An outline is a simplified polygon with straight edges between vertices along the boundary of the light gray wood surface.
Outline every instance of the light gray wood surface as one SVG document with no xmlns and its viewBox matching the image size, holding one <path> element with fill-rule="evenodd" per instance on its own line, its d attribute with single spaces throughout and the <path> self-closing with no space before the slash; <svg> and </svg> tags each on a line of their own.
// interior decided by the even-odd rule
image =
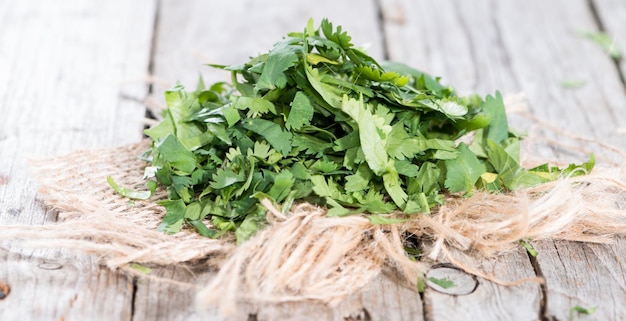
<svg viewBox="0 0 626 321">
<path fill-rule="evenodd" d="M 245 63 L 249 58 L 266 52 L 288 32 L 304 30 L 308 19 L 312 17 L 317 24 L 325 17 L 335 24 L 341 25 L 349 32 L 355 45 L 369 48 L 368 52 L 378 59 L 383 58 L 383 44 L 375 1 L 330 1 L 280 0 L 258 1 L 251 0 L 229 1 L 213 1 L 191 0 L 184 3 L 174 0 L 161 0 L 154 64 L 154 75 L 158 81 L 158 89 L 155 94 L 165 89 L 179 81 L 193 89 L 201 74 L 207 83 L 230 80 L 230 74 L 204 65 L 217 64 L 225 65 Z"/>
<path fill-rule="evenodd" d="M 189 88 L 194 88 L 200 74 L 208 84 L 217 81 L 229 81 L 230 74 L 203 65 L 208 63 L 225 64 L 237 64 L 247 61 L 250 57 L 266 52 L 288 32 L 303 30 L 308 19 L 312 17 L 318 24 L 324 16 L 348 30 L 356 46 L 369 46 L 369 52 L 378 59 L 383 59 L 383 43 L 377 8 L 373 1 L 358 3 L 351 1 L 297 1 L 277 0 L 261 2 L 255 1 L 241 1 L 223 2 L 189 1 L 182 7 L 179 1 L 165 0 L 160 3 L 153 74 L 157 81 L 153 94 L 157 95 L 178 81 Z M 349 315 L 358 316 L 364 307 L 373 319 L 406 320 L 415 320 L 420 317 L 422 304 L 416 292 L 397 285 L 388 276 L 380 276 L 360 293 L 347 298 L 334 310 L 318 303 L 266 305 L 262 307 L 242 306 L 235 319 L 246 319 L 252 315 L 258 320 L 286 320 L 295 318 L 299 320 L 342 320 Z M 159 318 L 164 320 L 187 319 L 184 314 L 174 313 L 182 307 L 193 309 L 193 296 L 174 286 L 159 286 L 153 281 L 147 280 L 138 284 L 136 297 L 176 297 L 185 299 L 159 301 Z M 155 317 L 154 308 L 149 305 L 139 304 L 135 314 Z M 398 305 L 400 298 L 413 299 L 414 305 Z M 207 273 L 200 272 L 192 278 L 208 279 Z M 201 317 L 211 317 L 216 311 L 206 311 Z M 162 97 L 154 97 L 161 102 Z"/>
<path fill-rule="evenodd" d="M 514 286 L 503 286 L 477 276 L 477 288 L 468 294 L 460 293 L 456 296 L 454 287 L 445 291 L 438 290 L 434 287 L 426 289 L 424 296 L 426 315 L 426 320 L 536 320 L 539 316 L 542 297 L 540 286 L 537 282 L 527 282 Z M 535 273 L 524 250 L 520 248 L 509 253 L 490 259 L 481 258 L 479 254 L 472 254 L 462 260 L 463 263 L 503 282 L 513 282 L 524 279 L 535 277 Z M 444 278 L 450 279 L 462 272 L 450 270 L 454 273 L 441 273 L 435 277 L 439 279 Z M 470 275 L 466 274 L 466 281 Z M 445 261 L 445 257 L 441 261 Z"/>
<path fill-rule="evenodd" d="M 592 0 L 590 3 L 597 16 L 603 31 L 610 35 L 615 40 L 614 44 L 622 51 L 622 59 L 618 62 L 622 75 L 621 79 L 625 86 L 626 86 L 626 37 L 626 15 L 626 7 L 622 4 L 620 0 Z M 623 127 L 619 134 L 626 135 L 626 131 Z"/>
<path fill-rule="evenodd" d="M 25 162 L 27 158 L 57 155 L 79 149 L 127 144 L 140 140 L 150 71 L 155 81 L 150 94 L 160 101 L 162 92 L 178 80 L 192 88 L 201 73 L 207 81 L 228 80 L 228 74 L 205 67 L 203 63 L 234 64 L 265 51 L 287 31 L 301 30 L 311 15 L 317 21 L 326 16 L 352 34 L 355 44 L 372 43 L 369 52 L 378 60 L 388 56 L 443 78 L 444 82 L 457 88 L 460 93 L 492 94 L 499 89 L 505 96 L 524 92 L 530 112 L 560 129 L 606 141 L 625 149 L 626 95 L 617 65 L 594 43 L 580 36 L 578 32 L 604 29 L 616 37 L 616 43 L 626 47 L 626 3 L 617 0 L 501 1 L 422 0 L 338 1 L 178 1 L 170 0 L 50 2 L 39 0 L 12 2 L 0 1 L 0 224 L 42 224 L 56 220 L 55 213 L 47 212 L 37 197 L 35 184 Z M 255 307 L 243 306 L 236 320 L 319 319 L 346 320 L 533 320 L 553 317 L 566 321 L 572 306 L 600 307 L 592 316 L 575 316 L 580 320 L 621 320 L 625 318 L 624 239 L 610 246 L 559 242 L 536 243 L 540 253 L 536 263 L 548 282 L 546 290 L 531 282 L 518 287 L 504 287 L 480 278 L 477 290 L 466 296 L 451 296 L 428 289 L 422 296 L 394 281 L 394 276 L 383 275 L 333 309 L 315 303 Z M 99 266 L 97 258 L 59 251 L 32 251 L 21 248 L 18 242 L 0 245 L 0 283 L 11 284 L 11 293 L 0 301 L 0 320 L 190 320 L 209 319 L 222 320 L 211 311 L 194 311 L 195 289 L 142 277 L 134 285 L 132 279 Z M 489 261 L 473 255 L 467 261 L 498 278 L 510 281 L 535 275 L 536 271 L 524 250 L 520 249 Z M 156 268 L 152 275 L 202 285 L 211 278 L 213 271 L 180 267 Z M 560 148 L 539 148 L 536 156 L 572 159 L 582 157 Z M 587 143 L 565 138 L 564 144 L 596 151 L 601 157 L 614 157 Z M 524 129 L 535 130 L 530 121 L 512 116 L 510 120 Z M 564 88 L 562 81 L 585 81 L 581 88 Z M 61 269 L 41 269 L 41 263 L 61 264 Z M 545 131 L 541 136 L 555 139 L 555 135 Z M 546 302 L 546 315 L 540 315 Z M 379 21 L 379 6 L 384 20 Z"/>
<path fill-rule="evenodd" d="M 626 261 L 624 254 L 626 247 L 626 241 L 621 237 L 614 245 L 606 245 L 575 243 L 560 241 L 539 243 L 536 248 L 540 253 L 538 259 L 543 273 L 548 283 L 548 314 L 554 316 L 561 321 L 569 318 L 570 310 L 576 306 L 587 308 L 597 308 L 596 312 L 589 317 L 582 315 L 577 316 L 575 320 L 626 320 L 626 312 L 623 307 L 626 300 Z"/>
<path fill-rule="evenodd" d="M 0 223 L 7 224 L 21 223 L 40 224 L 56 220 L 56 214 L 47 211 L 37 197 L 36 186 L 27 165 L 27 159 L 53 156 L 83 148 L 92 148 L 125 144 L 140 141 L 145 108 L 141 102 L 147 93 L 145 79 L 147 72 L 154 5 L 152 0 L 128 1 L 27 1 L 0 1 L 0 119 Z M 97 258 L 64 251 L 32 251 L 20 248 L 19 243 L 1 243 L 0 248 L 0 282 L 11 286 L 11 293 L 0 302 L 0 320 L 127 320 L 131 318 L 133 289 L 131 279 L 99 266 Z M 42 263 L 60 264 L 60 268 L 49 270 Z"/>
<path fill-rule="evenodd" d="M 624 125 L 623 118 L 615 116 L 626 112 L 626 100 L 619 74 L 610 58 L 594 43 L 580 36 L 580 31 L 597 31 L 599 28 L 587 1 L 537 1 L 515 2 L 481 1 L 410 1 L 384 0 L 383 4 L 390 58 L 406 62 L 442 77 L 444 81 L 456 87 L 462 92 L 492 93 L 500 89 L 505 96 L 524 91 L 531 113 L 562 130 L 612 143 L 622 149 L 626 149 L 626 138 L 618 132 Z M 597 272 L 588 266 L 593 260 L 571 262 L 572 256 L 582 256 L 587 245 L 559 242 L 558 251 L 541 251 L 556 247 L 552 242 L 542 242 L 540 246 L 539 266 L 547 280 L 547 293 L 537 293 L 546 300 L 546 318 L 554 315 L 560 320 L 566 320 L 570 309 L 578 304 L 585 306 L 590 296 L 602 302 L 606 313 L 594 315 L 587 318 L 597 320 L 622 320 L 623 297 L 622 284 L 602 284 L 608 290 L 601 295 L 597 292 L 608 271 L 622 271 L 622 265 L 614 260 L 603 260 L 603 272 Z M 432 307 L 435 320 L 459 319 L 465 311 L 479 311 L 472 319 L 491 320 L 531 320 L 539 317 L 541 300 L 525 291 L 513 292 L 515 288 L 504 288 L 488 282 L 497 292 L 483 298 L 478 290 L 474 294 L 448 300 L 442 295 L 438 301 L 426 300 L 426 304 Z M 500 272 L 493 271 L 495 276 L 523 276 L 534 272 L 525 253 L 521 251 L 504 257 Z M 622 7 L 613 2 L 613 6 L 604 3 L 604 11 L 612 13 L 608 17 L 600 10 L 600 18 L 618 34 L 619 27 L 624 25 L 619 13 Z M 623 241 L 611 246 L 593 245 L 598 255 L 610 257 L 611 253 L 626 253 Z M 538 151 L 542 156 L 570 158 L 575 156 L 558 149 L 544 149 Z M 586 148 L 602 156 L 606 153 L 595 146 L 569 140 L 567 144 Z M 578 89 L 565 88 L 561 82 L 569 80 L 585 80 L 584 86 Z M 520 306 L 531 303 L 536 314 L 528 313 L 530 309 L 521 309 L 524 313 L 514 313 Z M 590 272 L 590 281 L 569 282 L 583 277 Z M 439 12 L 439 14 L 419 14 L 426 12 Z M 608 299 L 614 293 L 617 299 Z M 450 10 L 437 10 L 442 7 Z M 569 253 L 562 256 L 557 253 Z"/>
</svg>

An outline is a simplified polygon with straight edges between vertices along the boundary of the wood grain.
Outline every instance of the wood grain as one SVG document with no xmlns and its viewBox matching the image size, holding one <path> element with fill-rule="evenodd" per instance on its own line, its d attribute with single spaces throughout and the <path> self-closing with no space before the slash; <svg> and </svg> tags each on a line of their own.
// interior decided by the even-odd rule
<svg viewBox="0 0 626 321">
<path fill-rule="evenodd" d="M 2 247 L 0 252 L 0 282 L 11 286 L 11 291 L 0 303 L 0 319 L 5 320 L 131 320 L 131 311 L 132 283 L 126 278 L 98 265 L 97 259 L 79 255 L 71 254 L 66 251 L 44 250 L 26 251 Z"/>
<path fill-rule="evenodd" d="M 626 275 L 624 254 L 626 250 L 626 240 L 619 238 L 614 245 L 605 245 L 567 242 L 563 241 L 547 242 L 538 242 L 536 248 L 540 254 L 538 258 L 543 274 L 548 282 L 548 314 L 560 320 L 568 320 L 571 309 L 577 306 L 588 308 L 598 307 L 596 312 L 589 316 L 574 314 L 576 320 L 626 320 L 626 311 L 623 307 L 626 300 Z"/>
<path fill-rule="evenodd" d="M 152 1 L 115 2 L 105 5 L 80 1 L 68 1 L 61 3 L 31 0 L 18 3 L 0 2 L 0 11 L 5 15 L 0 21 L 0 38 L 3 44 L 0 54 L 0 136 L 0 172 L 5 183 L 0 185 L 0 222 L 14 222 L 38 224 L 43 223 L 45 210 L 36 199 L 35 187 L 26 163 L 27 159 L 49 157 L 82 148 L 102 147 L 127 144 L 141 140 L 142 119 L 146 110 L 140 102 L 145 98 L 147 88 L 145 83 L 149 54 L 152 17 L 150 13 Z"/>
<path fill-rule="evenodd" d="M 444 83 L 453 85 L 462 93 L 490 94 L 500 89 L 504 96 L 524 92 L 531 113 L 560 130 L 602 140 L 607 143 L 624 146 L 623 136 L 616 135 L 619 129 L 624 127 L 626 119 L 616 116 L 626 112 L 626 98 L 617 71 L 612 61 L 593 43 L 579 35 L 579 30 L 598 30 L 586 1 L 513 1 L 501 2 L 484 0 L 470 3 L 465 1 L 416 1 L 384 0 L 383 4 L 391 60 L 400 60 L 443 78 Z M 543 131 L 542 137 L 547 137 L 603 156 L 606 152 L 592 144 L 569 140 L 565 135 Z M 568 160 L 583 159 L 583 154 L 572 153 L 565 148 L 552 148 L 535 149 L 535 155 L 552 158 L 561 156 Z M 584 80 L 584 86 L 577 89 L 564 88 L 562 82 L 568 80 Z M 531 123 L 516 119 L 516 128 L 523 130 L 531 129 Z"/>
<path fill-rule="evenodd" d="M 318 23 L 323 16 L 345 27 L 357 45 L 371 42 L 370 54 L 381 60 L 388 50 L 391 59 L 402 61 L 440 77 L 463 93 L 490 94 L 500 89 L 505 96 L 524 91 L 531 113 L 562 130 L 599 139 L 625 149 L 626 95 L 616 65 L 597 45 L 579 36 L 578 31 L 600 29 L 589 3 L 593 4 L 602 25 L 626 49 L 624 36 L 626 4 L 618 0 L 498 1 L 425 0 L 335 1 L 239 1 L 223 2 L 156 0 L 89 2 L 73 0 L 50 3 L 40 0 L 14 2 L 0 1 L 0 140 L 0 223 L 48 224 L 57 218 L 37 200 L 36 187 L 25 161 L 30 157 L 47 157 L 79 149 L 127 144 L 140 140 L 147 91 L 146 78 L 151 50 L 155 52 L 152 71 L 157 81 L 152 93 L 157 96 L 178 80 L 191 88 L 201 73 L 208 82 L 229 79 L 227 74 L 202 66 L 206 63 L 233 64 L 265 51 L 287 31 L 301 30 L 311 15 Z M 0 303 L 0 320 L 131 320 L 224 320 L 213 311 L 194 311 L 195 289 L 141 277 L 134 288 L 131 279 L 100 267 L 95 258 L 52 250 L 28 250 L 15 243 L 0 244 L 0 283 L 12 289 Z M 317 303 L 253 307 L 244 305 L 235 320 L 319 319 L 340 320 L 445 320 L 468 319 L 501 320 L 536 320 L 542 296 L 536 283 L 509 288 L 480 279 L 478 289 L 468 296 L 452 296 L 427 289 L 424 303 L 416 291 L 401 286 L 392 275 L 381 275 L 360 292 L 350 296 L 333 309 Z M 547 314 L 566 321 L 572 306 L 599 307 L 596 313 L 580 320 L 623 320 L 626 288 L 623 266 L 626 241 L 621 239 L 611 246 L 560 242 L 543 242 L 536 244 L 540 254 L 537 261 L 548 282 Z M 535 274 L 523 250 L 519 249 L 489 261 L 473 255 L 466 262 L 509 282 Z M 537 147 L 533 157 L 562 157 L 570 161 L 594 150 L 601 159 L 614 157 L 594 145 L 543 131 L 542 136 L 585 150 L 584 154 L 568 151 L 569 147 Z M 152 276 L 204 285 L 212 276 L 212 270 L 188 270 L 181 266 L 155 269 Z M 537 130 L 530 121 L 512 116 L 514 125 L 525 130 Z M 583 80 L 585 85 L 576 89 L 564 88 L 562 81 Z M 383 12 L 385 34 L 381 33 L 376 3 L 380 2 Z M 157 29 L 153 28 L 159 2 Z"/>
<path fill-rule="evenodd" d="M 119 145 L 140 141 L 145 108 L 141 102 L 147 94 L 146 76 L 150 49 L 154 4 L 152 0 L 91 2 L 73 0 L 57 2 L 29 0 L 17 2 L 0 1 L 0 136 L 0 224 L 24 223 L 43 224 L 56 220 L 55 213 L 47 211 L 37 196 L 35 183 L 27 164 L 29 158 L 45 158 L 79 149 Z M 132 282 L 127 278 L 100 266 L 95 258 L 63 251 L 29 250 L 16 242 L 0 244 L 0 281 L 11 286 L 11 293 L 0 302 L 0 320 L 130 320 L 131 314 Z M 40 264 L 51 261 L 62 266 L 58 269 Z"/>
<path fill-rule="evenodd" d="M 242 320 L 275 321 L 297 320 L 302 321 L 327 320 L 332 321 L 380 320 L 417 321 L 423 320 L 422 302 L 419 293 L 414 289 L 403 286 L 403 282 L 397 280 L 397 275 L 393 273 L 382 274 L 375 278 L 361 290 L 347 297 L 335 306 L 331 306 L 315 301 L 293 303 L 289 302 L 274 304 L 254 304 L 239 303 L 236 315 L 225 317 L 220 316 L 216 310 L 204 310 L 201 315 L 203 320 Z"/>
<path fill-rule="evenodd" d="M 466 295 L 454 295 L 454 289 L 450 289 L 448 294 L 433 288 L 427 288 L 424 295 L 426 314 L 426 320 L 536 320 L 539 314 L 542 295 L 538 282 L 527 282 L 514 286 L 503 286 L 483 278 L 477 277 L 478 285 L 474 291 Z M 513 282 L 534 277 L 535 273 L 526 255 L 525 250 L 519 248 L 511 252 L 487 260 L 478 254 L 471 254 L 465 257 L 457 254 L 463 264 L 467 265 L 478 271 L 503 282 Z M 452 280 L 457 273 L 448 274 L 440 273 L 438 277 L 446 277 Z M 447 261 L 443 257 L 441 261 Z"/>
<path fill-rule="evenodd" d="M 453 1 L 383 1 L 387 36 L 391 58 L 416 66 L 443 78 L 445 82 L 459 88 L 461 93 L 476 92 L 487 94 L 500 89 L 505 96 L 524 91 L 531 113 L 562 130 L 597 139 L 625 148 L 626 141 L 616 133 L 624 126 L 623 119 L 615 119 L 626 109 L 626 101 L 618 73 L 610 59 L 592 43 L 578 35 L 578 30 L 597 30 L 598 26 L 586 1 L 516 2 L 478 1 L 473 2 Z M 432 307 L 435 320 L 457 319 L 462 315 L 454 313 L 475 306 L 478 319 L 536 319 L 538 314 L 527 314 L 531 309 L 538 312 L 539 298 L 536 286 L 534 291 L 520 291 L 515 294 L 494 285 L 501 293 L 490 294 L 482 298 L 476 293 L 463 300 L 470 303 L 466 307 L 461 299 L 447 300 L 445 296 L 435 297 L 426 294 L 426 305 Z M 570 261 L 569 256 L 584 251 L 583 245 L 559 243 L 558 251 L 545 254 L 540 249 L 539 265 L 546 275 L 548 286 L 548 313 L 564 321 L 573 301 L 563 300 L 561 293 L 580 293 L 579 300 L 598 291 L 598 283 L 563 282 L 584 277 L 589 267 L 579 261 Z M 531 275 L 532 270 L 523 254 L 505 256 L 500 263 L 505 275 L 512 273 Z M 559 147 L 534 149 L 535 155 L 549 158 L 560 157 L 571 160 L 579 156 Z M 604 156 L 605 151 L 587 143 L 569 139 L 559 138 L 576 148 L 583 148 Z M 594 248 L 598 255 L 609 256 L 611 252 L 625 253 L 626 249 L 619 243 L 612 247 L 598 246 Z M 620 320 L 619 314 L 613 314 L 621 308 L 606 301 L 607 314 L 599 316 L 598 321 L 610 316 L 612 320 Z M 578 89 L 566 89 L 561 83 L 566 80 L 585 80 L 584 86 Z M 556 261 L 549 261 L 558 253 L 568 253 L 563 259 L 569 270 L 559 269 Z M 607 270 L 621 271 L 621 265 L 606 259 Z M 521 308 L 522 313 L 507 313 L 531 302 L 534 308 Z M 621 285 L 602 285 L 610 288 L 609 293 L 621 290 Z M 533 124 L 518 118 L 516 125 L 529 126 Z M 563 134 L 544 133 L 545 137 L 555 139 Z M 604 25 L 624 23 L 618 19 Z M 478 258 L 476 262 L 487 262 Z"/>
<path fill-rule="evenodd" d="M 316 24 L 320 24 L 322 18 L 327 17 L 336 25 L 342 25 L 344 30 L 348 30 L 354 44 L 358 46 L 369 46 L 368 52 L 378 59 L 383 57 L 383 47 L 376 8 L 373 1 L 340 1 L 322 0 L 318 1 L 286 0 L 256 1 L 252 0 L 211 2 L 196 0 L 186 1 L 183 6 L 179 0 L 163 0 L 161 5 L 154 63 L 154 75 L 160 82 L 155 94 L 167 89 L 177 81 L 194 88 L 200 74 L 209 83 L 230 80 L 230 73 L 203 66 L 209 63 L 226 65 L 247 62 L 249 58 L 268 51 L 273 44 L 290 32 L 304 30 L 308 19 L 313 18 Z"/>
<path fill-rule="evenodd" d="M 208 3 L 204 1 L 188 1 L 184 7 L 177 1 L 164 0 L 161 4 L 157 34 L 154 68 L 154 77 L 164 84 L 170 85 L 178 80 L 189 86 L 195 86 L 198 75 L 202 74 L 207 83 L 229 79 L 229 74 L 203 67 L 202 63 L 235 64 L 247 61 L 249 57 L 268 51 L 274 43 L 288 32 L 302 30 L 311 16 L 318 24 L 323 17 L 328 17 L 333 23 L 341 25 L 350 33 L 355 44 L 372 43 L 369 52 L 379 60 L 383 55 L 383 45 L 374 2 L 334 1 L 267 1 L 262 3 L 255 1 Z M 319 303 L 267 305 L 259 307 L 241 305 L 239 314 L 232 319 L 244 320 L 253 315 L 258 320 L 342 320 L 351 315 L 358 316 L 365 308 L 373 319 L 408 320 L 419 320 L 422 314 L 420 296 L 413 290 L 406 289 L 394 283 L 387 277 L 380 277 L 361 292 L 344 300 L 335 310 Z M 138 284 L 137 298 L 147 295 L 183 298 L 160 302 L 164 307 L 159 311 L 176 310 L 183 306 L 192 308 L 188 301 L 191 296 L 187 293 L 178 292 L 173 288 L 161 288 L 148 282 Z M 149 305 L 138 305 L 136 314 L 154 316 Z M 180 320 L 185 314 L 164 313 L 159 316 L 168 320 Z M 414 299 L 415 305 L 399 305 L 401 296 Z M 220 319 L 214 311 L 205 311 L 203 317 Z M 155 95 L 167 87 L 155 86 Z M 208 279 L 200 271 L 197 278 Z"/>
<path fill-rule="evenodd" d="M 623 31 L 626 30 L 626 8 L 620 0 L 590 0 L 590 6 L 596 13 L 602 29 L 615 39 L 615 44 L 621 51 L 623 56 L 618 63 L 622 74 L 622 81 L 625 82 L 626 68 L 626 33 Z M 620 133 L 623 138 L 626 134 L 626 130 L 621 130 Z M 625 89 L 626 91 L 626 83 L 624 83 Z"/>
</svg>

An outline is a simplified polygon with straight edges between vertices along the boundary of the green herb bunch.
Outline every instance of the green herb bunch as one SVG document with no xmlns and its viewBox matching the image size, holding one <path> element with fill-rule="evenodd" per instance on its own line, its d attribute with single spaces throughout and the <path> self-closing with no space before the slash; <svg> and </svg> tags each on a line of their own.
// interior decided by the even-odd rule
<svg viewBox="0 0 626 321">
<path fill-rule="evenodd" d="M 175 234 L 185 223 L 193 226 L 202 236 L 215 237 L 234 230 L 239 242 L 247 239 L 265 224 L 265 210 L 258 202 L 266 198 L 288 210 L 296 200 L 328 206 L 328 215 L 339 216 L 365 212 L 374 224 L 394 221 L 378 214 L 400 212 L 409 215 L 425 213 L 444 202 L 443 192 L 470 195 L 476 189 L 498 192 L 536 185 L 582 169 L 589 171 L 593 166 L 593 159 L 581 166 L 573 165 L 563 170 L 546 165 L 527 170 L 519 165 L 519 136 L 509 130 L 501 95 L 458 97 L 452 88 L 443 86 L 438 79 L 399 63 L 381 64 L 353 45 L 347 33 L 324 19 L 316 29 L 311 19 L 303 32 L 289 33 L 266 54 L 260 55 L 241 65 L 213 66 L 232 72 L 232 84 L 217 83 L 207 88 L 201 81 L 195 91 L 187 92 L 180 84 L 165 93 L 167 108 L 160 123 L 144 132 L 154 141 L 147 156 L 151 164 L 145 174 L 167 188 L 169 198 L 159 202 L 167 211 L 159 230 Z M 470 132 L 474 138 L 462 140 L 470 143 L 458 142 Z"/>
</svg>

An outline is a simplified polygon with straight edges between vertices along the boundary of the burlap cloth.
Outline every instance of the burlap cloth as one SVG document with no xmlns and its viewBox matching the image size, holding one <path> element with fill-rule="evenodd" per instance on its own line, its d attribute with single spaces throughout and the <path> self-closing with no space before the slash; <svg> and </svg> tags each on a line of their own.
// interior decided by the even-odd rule
<svg viewBox="0 0 626 321">
<path fill-rule="evenodd" d="M 446 205 L 437 209 L 430 215 L 417 215 L 409 222 L 390 225 L 373 225 L 362 215 L 340 218 L 326 217 L 324 209 L 308 204 L 295 205 L 286 217 L 267 203 L 269 227 L 239 247 L 234 245 L 234 238 L 228 235 L 220 239 L 207 239 L 186 228 L 172 236 L 157 231 L 165 210 L 154 202 L 166 196 L 161 189 L 148 201 L 132 201 L 119 195 L 107 185 L 106 176 L 112 176 L 120 185 L 136 189 L 146 189 L 142 176 L 146 163 L 137 157 L 150 147 L 146 141 L 134 145 L 97 150 L 81 151 L 57 158 L 33 162 L 33 167 L 40 184 L 39 192 L 46 205 L 58 211 L 59 222 L 40 226 L 24 225 L 0 225 L 0 240 L 23 240 L 25 246 L 68 248 L 98 255 L 104 264 L 112 269 L 127 269 L 130 263 L 165 265 L 184 264 L 202 264 L 220 269 L 218 275 L 198 293 L 199 306 L 219 306 L 224 313 L 232 312 L 237 301 L 264 302 L 279 302 L 305 300 L 318 300 L 332 305 L 363 287 L 384 270 L 394 270 L 404 277 L 403 282 L 414 285 L 428 267 L 428 260 L 416 261 L 405 254 L 407 239 L 428 239 L 431 246 L 425 249 L 424 257 L 433 259 L 450 254 L 450 247 L 463 251 L 471 250 L 486 256 L 492 256 L 518 246 L 520 239 L 559 239 L 592 242 L 609 242 L 613 236 L 626 232 L 626 189 L 624 167 L 598 168 L 590 175 L 569 178 L 510 194 L 477 193 L 468 199 L 448 195 Z"/>
</svg>

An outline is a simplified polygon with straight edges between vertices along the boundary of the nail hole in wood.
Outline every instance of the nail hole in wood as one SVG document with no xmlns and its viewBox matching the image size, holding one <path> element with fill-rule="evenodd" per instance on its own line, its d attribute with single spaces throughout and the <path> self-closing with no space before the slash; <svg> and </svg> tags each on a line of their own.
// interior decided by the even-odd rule
<svg viewBox="0 0 626 321">
<path fill-rule="evenodd" d="M 49 270 L 57 270 L 62 268 L 63 267 L 62 265 L 58 263 L 48 262 L 44 262 L 37 265 L 40 269 Z"/>
<path fill-rule="evenodd" d="M 10 286 L 7 284 L 3 282 L 0 282 L 0 300 L 2 300 L 6 298 L 9 294 L 11 290 Z"/>
<path fill-rule="evenodd" d="M 473 293 L 477 288 L 479 284 L 476 276 L 467 273 L 461 269 L 449 263 L 435 264 L 428 272 L 426 276 L 426 284 L 432 289 L 438 292 L 445 294 L 459 296 L 467 295 Z M 441 286 L 434 280 L 443 280 L 445 284 L 447 281 L 451 281 L 453 285 L 448 287 Z"/>
</svg>

